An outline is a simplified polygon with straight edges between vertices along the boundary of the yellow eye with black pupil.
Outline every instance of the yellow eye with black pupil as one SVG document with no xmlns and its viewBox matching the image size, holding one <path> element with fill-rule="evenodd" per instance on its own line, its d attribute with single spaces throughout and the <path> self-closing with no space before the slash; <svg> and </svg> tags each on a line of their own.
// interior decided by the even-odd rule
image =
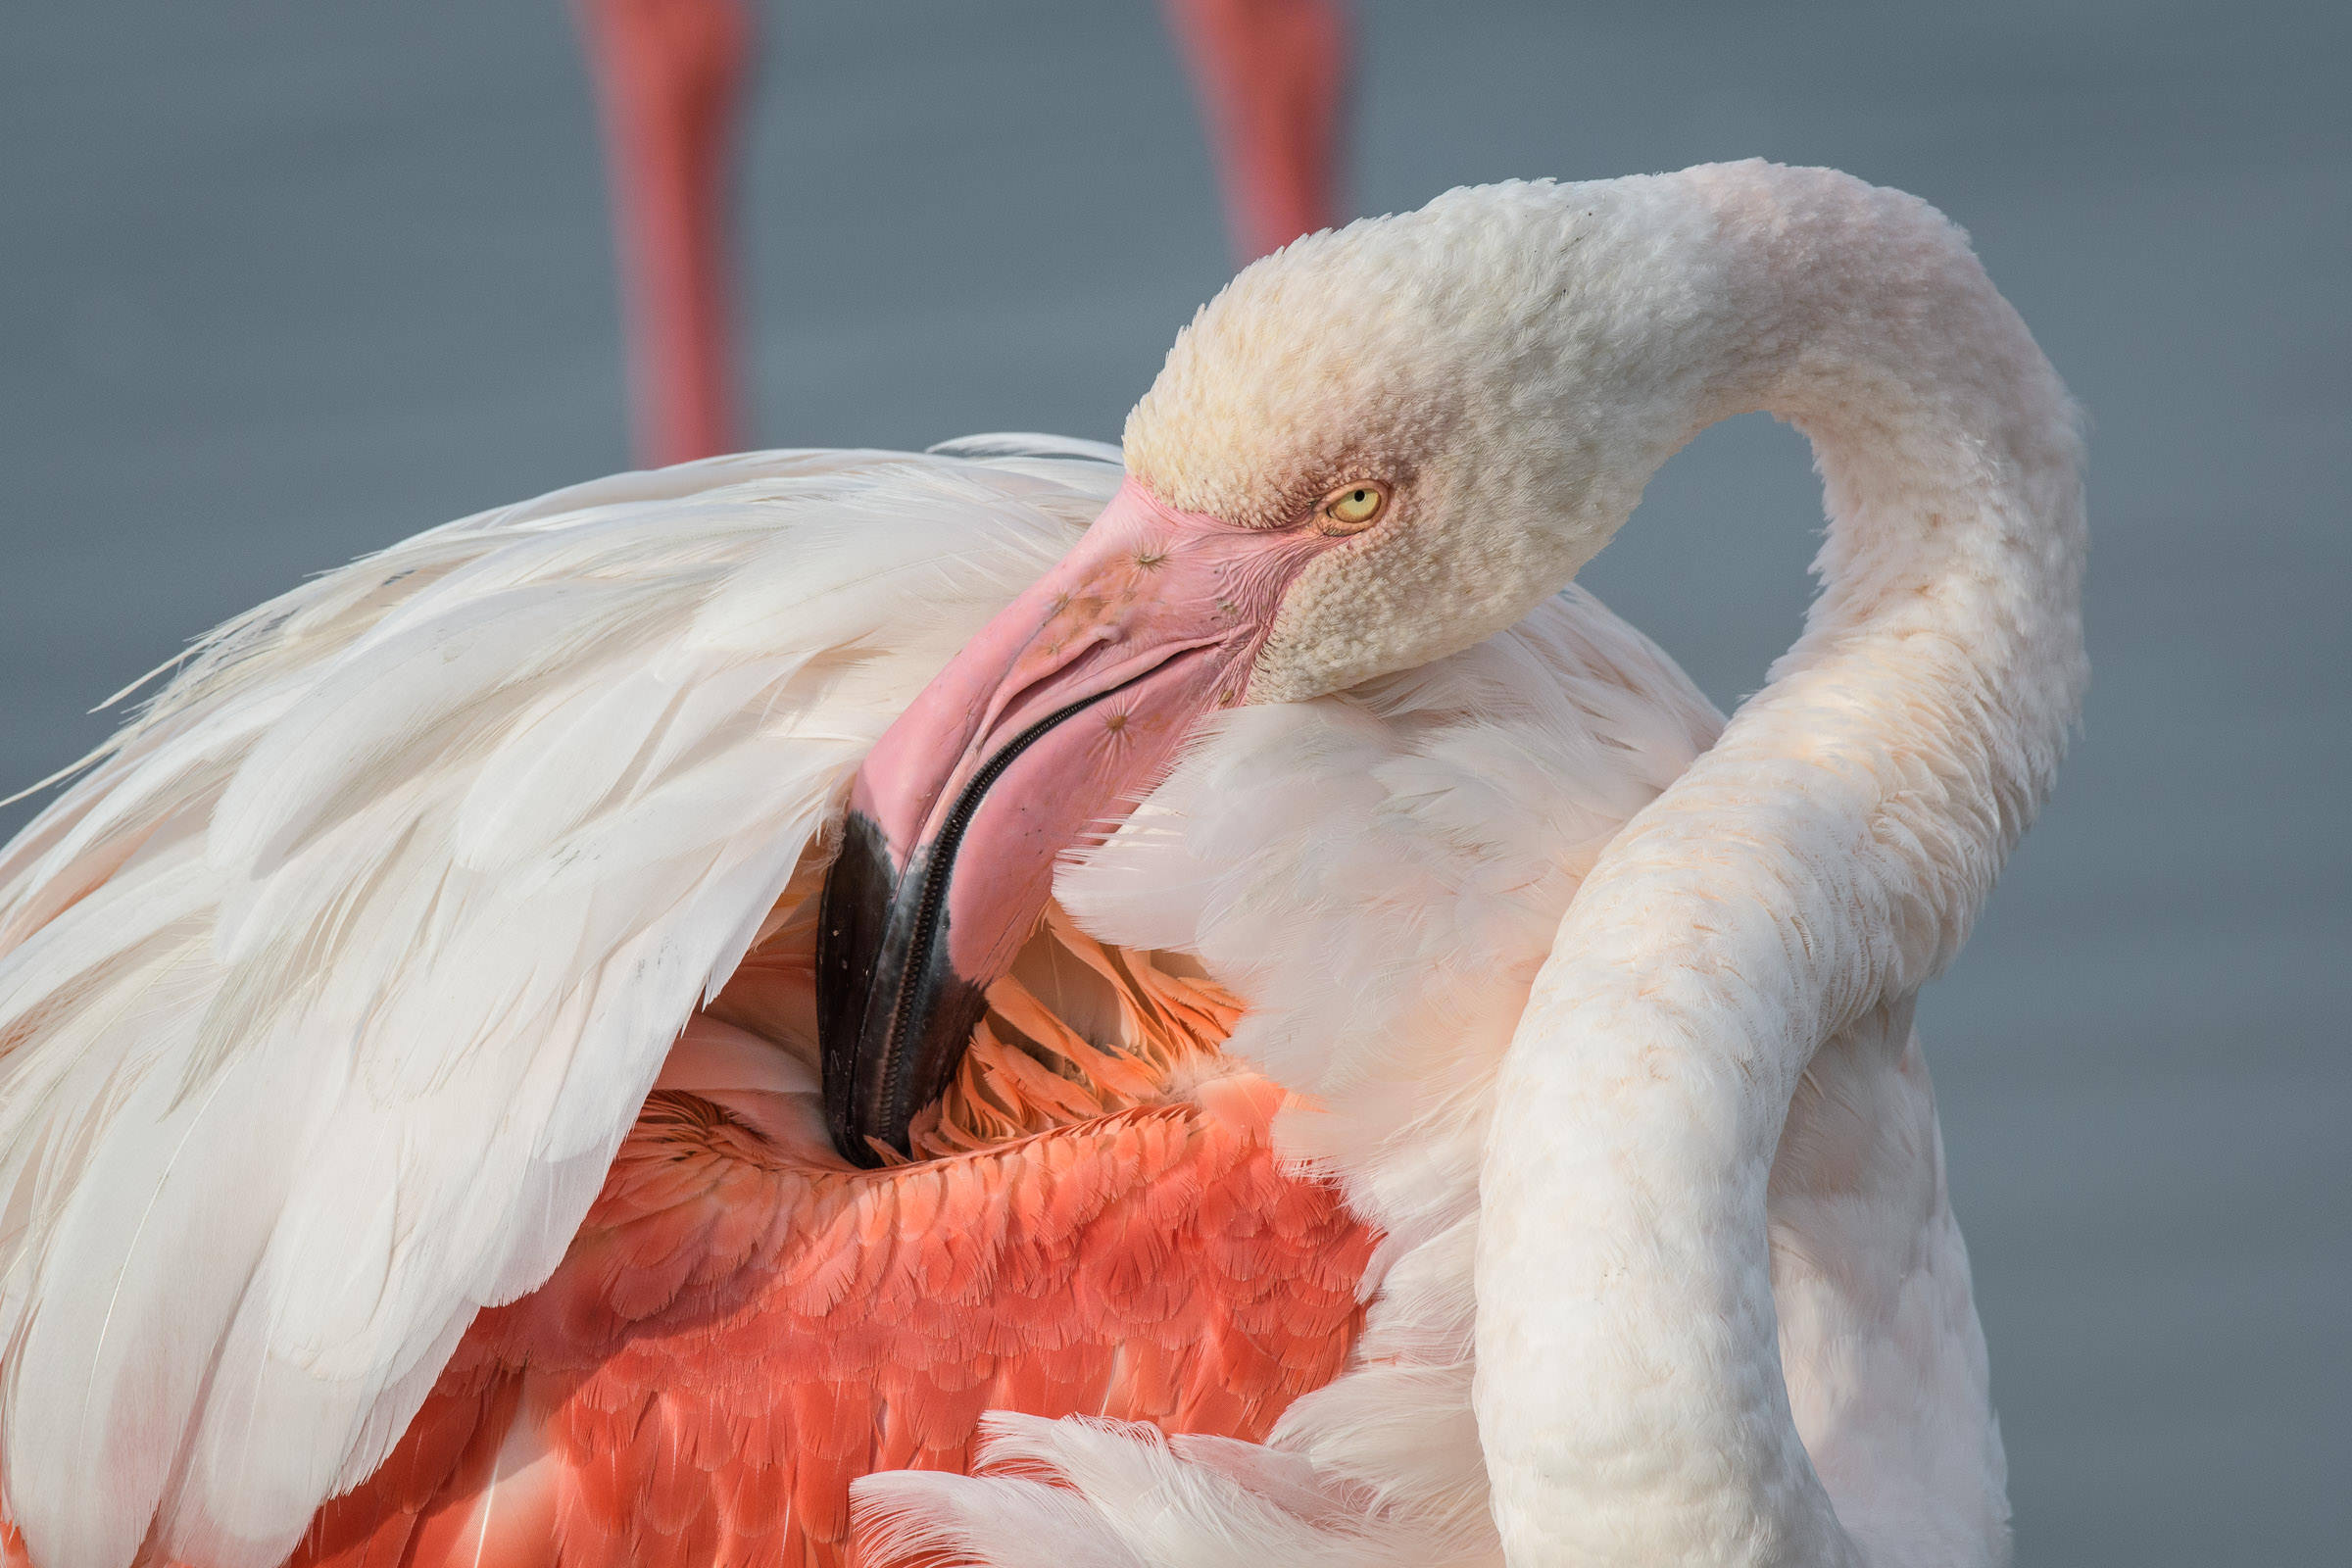
<svg viewBox="0 0 2352 1568">
<path fill-rule="evenodd" d="M 1387 499 L 1385 487 L 1373 482 L 1356 482 L 1335 490 L 1326 497 L 1319 510 L 1319 525 L 1325 533 L 1351 533 L 1370 525 L 1381 514 Z"/>
</svg>

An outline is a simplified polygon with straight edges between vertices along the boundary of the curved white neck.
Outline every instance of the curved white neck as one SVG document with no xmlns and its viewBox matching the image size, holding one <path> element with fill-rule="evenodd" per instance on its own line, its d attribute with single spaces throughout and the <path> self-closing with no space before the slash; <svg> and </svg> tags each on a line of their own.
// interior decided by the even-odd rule
<svg viewBox="0 0 2352 1568">
<path fill-rule="evenodd" d="M 1792 420 L 1814 441 L 1832 520 L 1806 631 L 1716 745 L 1608 847 L 1568 912 L 1503 1068 L 1482 1191 L 1476 1400 L 1496 1519 L 1512 1564 L 1858 1562 L 1797 1436 L 1779 1361 L 1765 1218 L 1766 1182 L 1798 1077 L 1821 1043 L 1880 1004 L 1906 996 L 1947 963 L 2048 786 L 2084 682 L 2078 594 L 2084 544 L 2076 426 L 2063 387 L 1954 228 L 1920 202 L 1832 173 L 1744 165 L 1628 183 L 1653 244 L 1624 293 L 1650 308 L 1606 332 L 1623 363 L 1666 365 L 1655 401 L 1690 421 L 1652 436 L 1658 459 L 1705 422 L 1758 407 Z"/>
</svg>

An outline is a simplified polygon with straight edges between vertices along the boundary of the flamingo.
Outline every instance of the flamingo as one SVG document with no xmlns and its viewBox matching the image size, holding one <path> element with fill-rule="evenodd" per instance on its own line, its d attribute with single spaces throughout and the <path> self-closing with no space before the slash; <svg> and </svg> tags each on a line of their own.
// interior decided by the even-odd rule
<svg viewBox="0 0 2352 1568">
<path fill-rule="evenodd" d="M 2080 438 L 2065 388 L 1952 225 L 1921 201 L 1830 172 L 1746 163 L 1587 184 L 1494 184 L 1305 240 L 1249 268 L 1182 333 L 1115 450 L 1047 437 L 977 437 L 928 453 L 769 452 L 614 477 L 442 526 L 303 586 L 220 629 L 0 858 L 0 1548 L 36 1568 L 300 1563 L 1234 1562 L 1998 1563 L 2008 1551 L 2002 1453 L 1914 1014 L 2048 790 L 2082 693 Z M 1727 725 L 1661 651 L 1573 584 L 1664 460 L 1707 423 L 1762 407 L 1813 439 L 1832 518 L 1806 631 Z"/>
<path fill-rule="evenodd" d="M 1218 167 L 1233 251 L 1244 265 L 1302 235 L 1334 225 L 1339 210 L 1340 134 L 1349 75 L 1351 45 L 1348 10 L 1338 0 L 1164 0 L 1164 9 L 1195 80 Z"/>
<path fill-rule="evenodd" d="M 604 135 L 623 305 L 635 443 L 642 462 L 659 466 L 732 451 L 741 443 L 740 373 L 735 364 L 727 196 L 755 29 L 750 0 L 574 0 L 574 12 L 594 77 Z"/>
<path fill-rule="evenodd" d="M 574 10 L 597 87 L 607 151 L 627 339 L 636 449 L 648 466 L 665 466 L 735 450 L 744 424 L 735 361 L 727 193 L 756 27 L 749 0 L 575 0 Z M 1337 0 L 1165 0 L 1165 11 L 1192 69 L 1219 166 L 1235 249 L 1244 263 L 1335 220 L 1339 130 L 1348 64 L 1348 19 Z"/>
</svg>

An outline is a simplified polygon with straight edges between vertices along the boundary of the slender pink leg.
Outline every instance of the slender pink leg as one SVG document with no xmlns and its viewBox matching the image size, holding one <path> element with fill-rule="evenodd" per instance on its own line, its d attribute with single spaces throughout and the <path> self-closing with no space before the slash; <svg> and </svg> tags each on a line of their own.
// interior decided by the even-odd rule
<svg viewBox="0 0 2352 1568">
<path fill-rule="evenodd" d="M 1349 25 L 1345 0 L 1164 0 L 1169 21 L 1189 60 L 1211 128 L 1236 251 L 1245 262 L 1338 220 L 1337 174 L 1340 127 L 1349 65 Z"/>
<path fill-rule="evenodd" d="M 574 0 L 601 103 L 620 257 L 638 461 L 653 466 L 734 450 L 740 433 L 730 305 L 728 180 L 731 151 L 753 31 L 750 0 Z"/>
</svg>

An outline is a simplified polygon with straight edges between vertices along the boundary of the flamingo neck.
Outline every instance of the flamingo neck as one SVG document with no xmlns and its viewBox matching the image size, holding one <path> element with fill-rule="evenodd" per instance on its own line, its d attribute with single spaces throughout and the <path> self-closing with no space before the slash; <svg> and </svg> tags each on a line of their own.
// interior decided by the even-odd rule
<svg viewBox="0 0 2352 1568">
<path fill-rule="evenodd" d="M 1799 1438 L 1779 1358 L 1765 1189 L 1799 1076 L 1825 1041 L 1910 994 L 1946 964 L 2048 787 L 2084 681 L 2078 594 L 2084 543 L 2076 426 L 2063 387 L 1954 228 L 1922 203 L 1826 172 L 1745 165 L 1643 181 L 1664 250 L 1642 259 L 1659 310 L 1625 326 L 1628 361 L 1686 367 L 1651 450 L 1658 457 L 1714 419 L 1760 407 L 1791 420 L 1813 441 L 1831 514 L 1820 594 L 1801 636 L 1714 747 L 1610 844 L 1572 904 L 1505 1060 L 1481 1190 L 1476 1404 L 1497 1524 L 1511 1562 L 1848 1563 L 1869 1559 L 1841 1523 Z"/>
</svg>

